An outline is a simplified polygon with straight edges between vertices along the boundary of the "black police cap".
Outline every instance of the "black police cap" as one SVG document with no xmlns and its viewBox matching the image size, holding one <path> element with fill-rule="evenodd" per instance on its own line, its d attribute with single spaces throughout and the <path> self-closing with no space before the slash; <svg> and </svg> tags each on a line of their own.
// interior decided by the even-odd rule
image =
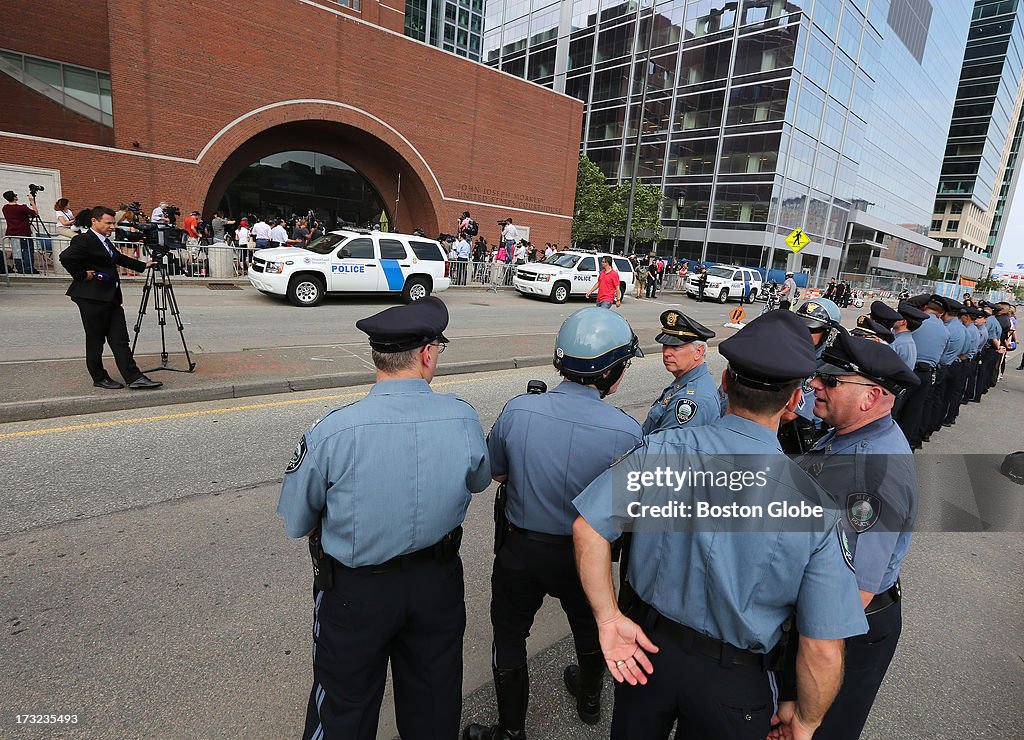
<svg viewBox="0 0 1024 740">
<path fill-rule="evenodd" d="M 924 305 L 927 308 L 932 308 L 940 310 L 946 313 L 949 309 L 949 300 L 947 297 L 937 294 L 932 294 L 929 297 L 928 303 Z"/>
<path fill-rule="evenodd" d="M 902 319 L 900 313 L 884 302 L 876 300 L 870 305 L 870 315 L 872 319 L 886 327 L 891 329 L 894 323 Z"/>
<path fill-rule="evenodd" d="M 436 297 L 430 296 L 408 304 L 392 307 L 356 322 L 356 328 L 369 335 L 371 348 L 381 353 L 396 353 L 418 348 L 435 341 L 448 342 L 442 331 L 448 326 L 449 316 L 445 303 Z"/>
<path fill-rule="evenodd" d="M 715 332 L 677 310 L 670 309 L 661 314 L 660 319 L 662 330 L 654 340 L 666 346 L 678 346 L 696 341 L 706 341 L 716 336 Z"/>
<path fill-rule="evenodd" d="M 876 338 L 891 344 L 894 340 L 894 335 L 890 328 L 873 319 L 870 315 L 864 315 L 857 318 L 856 327 L 850 332 L 854 336 L 864 336 L 868 338 Z"/>
<path fill-rule="evenodd" d="M 927 305 L 931 297 L 931 294 L 923 293 L 907 298 L 904 302 L 921 310 L 926 305 Z"/>
<path fill-rule="evenodd" d="M 831 346 L 824 351 L 822 359 L 825 364 L 818 369 L 819 373 L 839 375 L 856 374 L 873 381 L 895 395 L 899 395 L 903 390 L 920 384 L 920 379 L 888 345 L 862 338 L 841 334 Z"/>
<path fill-rule="evenodd" d="M 946 313 L 957 313 L 964 308 L 964 304 L 957 300 L 948 296 L 946 299 Z"/>
<path fill-rule="evenodd" d="M 899 302 L 897 310 L 901 317 L 906 320 L 920 322 L 926 320 L 930 316 L 918 307 L 907 300 Z"/>
<path fill-rule="evenodd" d="M 719 345 L 719 352 L 727 359 L 734 378 L 743 385 L 766 390 L 780 390 L 785 384 L 811 376 L 816 368 L 815 349 L 805 322 L 791 312 L 784 310 L 773 310 L 755 319 Z"/>
</svg>

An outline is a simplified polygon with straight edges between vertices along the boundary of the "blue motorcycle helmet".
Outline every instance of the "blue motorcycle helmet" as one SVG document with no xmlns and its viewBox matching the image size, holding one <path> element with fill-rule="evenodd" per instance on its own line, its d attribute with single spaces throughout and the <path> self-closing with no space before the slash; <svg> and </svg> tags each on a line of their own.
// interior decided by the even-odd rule
<svg viewBox="0 0 1024 740">
<path fill-rule="evenodd" d="M 556 337 L 553 364 L 567 379 L 586 385 L 596 385 L 603 398 L 621 376 L 632 357 L 643 357 L 638 339 L 625 318 L 610 309 L 589 307 L 575 312 L 564 321 Z"/>
</svg>

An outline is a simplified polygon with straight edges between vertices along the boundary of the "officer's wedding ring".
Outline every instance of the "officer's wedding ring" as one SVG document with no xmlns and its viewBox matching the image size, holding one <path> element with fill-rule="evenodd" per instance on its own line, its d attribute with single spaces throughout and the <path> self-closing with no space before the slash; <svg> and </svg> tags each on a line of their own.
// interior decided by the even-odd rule
<svg viewBox="0 0 1024 740">
<path fill-rule="evenodd" d="M 622 660 L 618 661 L 616 661 L 616 666 L 620 666 L 624 664 L 626 662 Z"/>
</svg>

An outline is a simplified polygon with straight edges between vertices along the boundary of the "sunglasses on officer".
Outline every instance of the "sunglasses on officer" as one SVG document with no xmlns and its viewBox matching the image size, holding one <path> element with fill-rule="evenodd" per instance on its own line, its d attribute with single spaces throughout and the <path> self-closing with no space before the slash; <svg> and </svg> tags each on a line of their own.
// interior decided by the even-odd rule
<svg viewBox="0 0 1024 740">
<path fill-rule="evenodd" d="M 860 382 L 846 379 L 846 377 L 828 373 L 818 372 L 811 376 L 819 378 L 824 385 L 829 388 L 835 388 L 841 383 L 853 385 L 858 385 L 868 387 L 873 387 L 879 384 L 874 383 Z"/>
</svg>

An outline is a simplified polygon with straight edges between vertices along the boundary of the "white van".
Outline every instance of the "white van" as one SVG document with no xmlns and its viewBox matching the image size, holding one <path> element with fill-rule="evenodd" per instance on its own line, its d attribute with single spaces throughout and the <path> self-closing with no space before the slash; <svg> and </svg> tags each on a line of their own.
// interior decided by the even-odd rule
<svg viewBox="0 0 1024 740">
<path fill-rule="evenodd" d="M 266 294 L 285 296 L 296 306 L 309 307 L 318 305 L 327 293 L 394 294 L 407 303 L 447 289 L 450 285 L 449 266 L 445 252 L 437 241 L 418 236 L 374 231 L 337 230 L 318 238 L 303 247 L 282 247 L 256 251 L 249 269 L 249 279 L 254 287 Z"/>
</svg>

